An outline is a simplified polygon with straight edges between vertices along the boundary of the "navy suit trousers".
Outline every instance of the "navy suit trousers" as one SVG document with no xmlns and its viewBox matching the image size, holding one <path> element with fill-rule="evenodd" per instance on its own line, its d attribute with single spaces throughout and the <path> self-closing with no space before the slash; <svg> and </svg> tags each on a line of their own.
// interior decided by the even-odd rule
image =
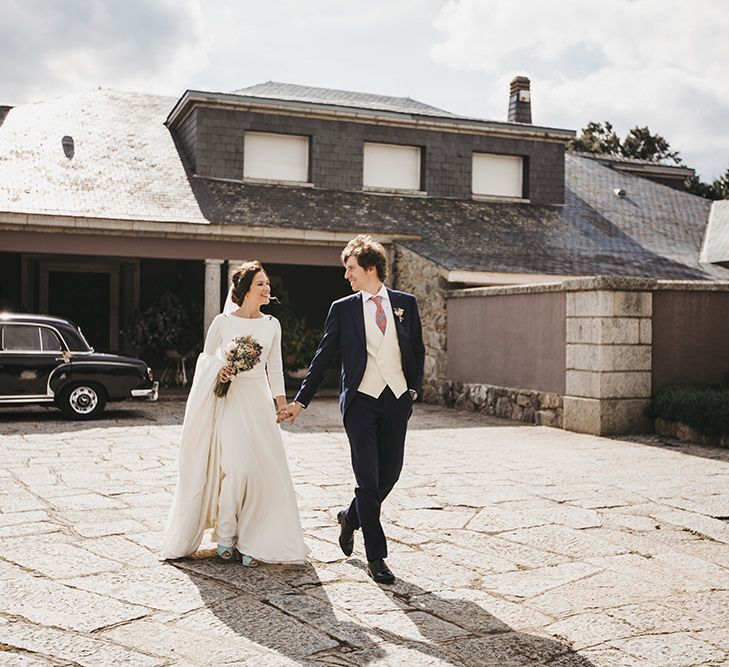
<svg viewBox="0 0 729 667">
<path fill-rule="evenodd" d="M 352 528 L 362 528 L 367 558 L 369 562 L 387 556 L 387 544 L 380 520 L 381 503 L 387 496 L 399 478 L 403 463 L 404 445 L 408 420 L 412 412 L 412 400 L 408 391 L 397 399 L 389 388 L 385 388 L 377 399 L 358 391 L 344 415 L 344 425 L 350 444 L 352 465 L 356 481 L 355 496 L 347 512 L 346 519 Z"/>
</svg>

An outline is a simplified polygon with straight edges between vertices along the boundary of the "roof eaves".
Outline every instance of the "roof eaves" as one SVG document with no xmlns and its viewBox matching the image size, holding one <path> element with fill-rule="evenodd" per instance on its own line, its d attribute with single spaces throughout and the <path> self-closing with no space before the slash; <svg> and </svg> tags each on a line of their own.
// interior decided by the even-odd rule
<svg viewBox="0 0 729 667">
<path fill-rule="evenodd" d="M 673 165 L 660 163 L 647 160 L 579 151 L 575 151 L 571 153 L 576 156 L 592 160 L 621 171 L 641 173 L 649 173 L 659 175 L 672 176 L 676 177 L 680 175 L 689 177 L 695 175 L 695 169 L 682 165 Z"/>
<path fill-rule="evenodd" d="M 443 116 L 361 108 L 327 104 L 238 95 L 227 93 L 212 93 L 203 91 L 187 90 L 174 106 L 164 123 L 171 128 L 181 122 L 194 107 L 199 105 L 256 110 L 266 112 L 304 112 L 308 115 L 326 118 L 354 119 L 364 122 L 383 122 L 394 125 L 418 126 L 427 129 L 435 129 L 484 134 L 546 139 L 563 143 L 575 138 L 575 131 L 562 129 L 507 122 L 491 121 L 461 116 Z"/>
<path fill-rule="evenodd" d="M 649 174 L 677 178 L 682 177 L 687 178 L 695 175 L 695 169 L 688 167 L 656 164 L 652 165 L 640 164 L 615 163 L 610 165 L 616 170 L 639 174 Z"/>
</svg>

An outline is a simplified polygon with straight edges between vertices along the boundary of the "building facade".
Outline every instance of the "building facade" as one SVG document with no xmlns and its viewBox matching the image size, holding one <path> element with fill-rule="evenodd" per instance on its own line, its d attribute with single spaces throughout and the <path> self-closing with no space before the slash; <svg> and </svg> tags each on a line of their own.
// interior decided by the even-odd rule
<svg viewBox="0 0 729 667">
<path fill-rule="evenodd" d="M 553 282 L 574 276 L 610 275 L 714 281 L 729 272 L 699 260 L 698 252 L 710 210 L 707 202 L 588 157 L 564 153 L 573 131 L 532 125 L 529 80 L 517 76 L 509 92 L 509 120 L 501 122 L 459 116 L 413 100 L 268 82 L 230 93 L 187 91 L 178 99 L 101 90 L 3 110 L 0 121 L 0 308 L 55 313 L 78 321 L 96 347 L 136 352 L 130 333 L 137 314 L 154 306 L 166 291 L 193 312 L 199 337 L 224 300 L 230 270 L 243 260 L 257 258 L 266 264 L 276 289 L 311 326 L 321 325 L 330 301 L 349 292 L 338 260 L 342 246 L 356 233 L 371 233 L 388 247 L 392 268 L 391 285 L 418 295 L 426 328 L 426 397 L 441 398 L 446 380 L 446 298 L 449 291 L 474 286 Z"/>
</svg>

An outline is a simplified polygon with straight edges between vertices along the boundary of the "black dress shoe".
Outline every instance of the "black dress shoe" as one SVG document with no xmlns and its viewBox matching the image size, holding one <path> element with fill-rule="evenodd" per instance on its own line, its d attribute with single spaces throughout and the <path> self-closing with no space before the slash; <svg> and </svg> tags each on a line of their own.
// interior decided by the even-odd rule
<svg viewBox="0 0 729 667">
<path fill-rule="evenodd" d="M 346 519 L 346 510 L 341 510 L 337 516 L 337 520 L 340 526 L 339 544 L 345 556 L 351 556 L 354 544 L 354 530 L 348 523 Z"/>
<path fill-rule="evenodd" d="M 373 561 L 368 562 L 367 569 L 368 574 L 376 583 L 383 584 L 391 584 L 394 582 L 395 578 L 393 574 L 385 563 L 384 559 L 380 558 Z"/>
</svg>

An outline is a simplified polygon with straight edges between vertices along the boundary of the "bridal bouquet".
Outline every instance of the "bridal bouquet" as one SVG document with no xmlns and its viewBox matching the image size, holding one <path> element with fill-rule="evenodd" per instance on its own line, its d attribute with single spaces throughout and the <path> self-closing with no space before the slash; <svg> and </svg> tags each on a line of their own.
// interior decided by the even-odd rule
<svg viewBox="0 0 729 667">
<path fill-rule="evenodd" d="M 226 365 L 234 375 L 244 371 L 250 370 L 260 361 L 263 348 L 259 342 L 249 334 L 245 336 L 239 336 L 230 341 L 225 348 Z M 221 382 L 218 377 L 213 391 L 216 396 L 221 398 L 227 395 L 231 382 Z"/>
</svg>

